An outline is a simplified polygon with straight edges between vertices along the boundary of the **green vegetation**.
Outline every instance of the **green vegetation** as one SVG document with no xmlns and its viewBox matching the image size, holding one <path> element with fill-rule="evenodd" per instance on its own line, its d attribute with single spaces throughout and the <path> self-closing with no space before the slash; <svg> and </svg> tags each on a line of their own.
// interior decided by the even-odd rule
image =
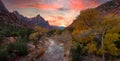
<svg viewBox="0 0 120 61">
<path fill-rule="evenodd" d="M 30 32 L 29 29 L 19 28 L 21 27 L 8 26 L 0 26 L 0 34 L 5 36 L 6 37 L 15 36 L 19 36 L 23 37 L 30 34 L 31 30 Z"/>
<path fill-rule="evenodd" d="M 27 47 L 27 43 L 29 40 L 29 36 L 33 31 L 33 30 L 25 28 L 12 26 L 10 25 L 6 25 L 3 23 L 1 23 L 5 20 L 0 19 L 0 56 L 0 61 L 7 61 L 9 56 L 10 59 L 10 57 L 14 57 L 13 58 L 17 56 L 23 56 L 28 54 Z M 6 45 L 1 45 L 1 44 L 5 42 L 2 40 L 6 37 L 15 37 L 18 39 L 14 42 L 12 42 Z"/>
<path fill-rule="evenodd" d="M 72 56 L 72 61 L 78 61 L 82 60 L 82 56 L 85 56 L 86 54 L 86 50 L 84 46 L 84 43 L 80 44 L 73 39 L 72 44 L 71 52 Z"/>
<path fill-rule="evenodd" d="M 10 54 L 14 54 L 13 53 L 17 55 L 22 56 L 26 55 L 28 53 L 27 48 L 26 42 L 22 41 L 18 40 L 20 41 L 16 41 L 18 42 L 8 44 L 7 50 Z"/>
<path fill-rule="evenodd" d="M 0 50 L 0 61 L 7 61 L 8 59 L 8 52 L 1 49 Z"/>
</svg>

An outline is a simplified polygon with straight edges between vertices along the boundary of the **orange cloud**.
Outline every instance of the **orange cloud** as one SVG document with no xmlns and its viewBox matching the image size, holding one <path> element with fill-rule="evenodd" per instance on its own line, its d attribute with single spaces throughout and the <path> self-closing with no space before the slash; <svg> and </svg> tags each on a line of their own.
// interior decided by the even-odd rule
<svg viewBox="0 0 120 61">
<path fill-rule="evenodd" d="M 50 25 L 56 25 L 56 24 L 60 26 L 61 25 L 62 25 L 64 21 L 65 24 L 65 19 L 67 19 L 62 16 L 51 16 L 51 18 L 52 19 L 48 20 Z"/>
<path fill-rule="evenodd" d="M 61 16 L 50 16 L 54 19 L 60 20 L 64 20 L 65 18 Z"/>
<path fill-rule="evenodd" d="M 61 25 L 61 22 L 60 22 L 56 20 L 48 20 L 49 24 L 55 26 L 56 26 L 57 23 L 57 26 Z"/>
<path fill-rule="evenodd" d="M 31 7 L 41 9 L 47 10 L 52 9 L 57 9 L 61 8 L 61 6 L 57 4 L 34 4 L 32 5 L 28 5 L 26 6 Z"/>
<path fill-rule="evenodd" d="M 83 10 L 91 7 L 95 7 L 95 6 L 99 5 L 99 3 L 93 0 L 85 0 L 87 1 L 83 0 L 70 0 L 69 7 L 69 9 L 74 10 Z M 85 2 L 86 2 L 86 3 L 85 4 Z"/>
</svg>

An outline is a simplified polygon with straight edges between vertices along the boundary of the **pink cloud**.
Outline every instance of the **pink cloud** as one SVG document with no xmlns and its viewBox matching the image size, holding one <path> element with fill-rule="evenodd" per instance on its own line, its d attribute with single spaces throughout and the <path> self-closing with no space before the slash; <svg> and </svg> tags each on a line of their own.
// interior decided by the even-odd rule
<svg viewBox="0 0 120 61">
<path fill-rule="evenodd" d="M 54 16 L 54 14 L 49 14 L 51 15 L 47 17 L 46 15 L 45 18 L 45 19 L 49 17 L 50 18 L 52 19 L 48 19 L 49 23 L 52 25 L 60 25 L 64 23 L 66 26 L 70 25 L 73 20 L 74 19 L 69 19 L 68 20 L 69 15 L 72 15 L 74 18 L 74 15 L 66 12 L 68 11 L 67 10 L 73 11 L 79 12 L 81 10 L 87 9 L 88 8 L 95 7 L 100 4 L 100 2 L 106 1 L 104 0 L 1 0 L 4 1 L 8 8 L 11 9 L 20 8 L 18 10 L 22 8 L 34 8 L 42 10 L 49 10 L 47 11 L 52 12 L 52 9 L 54 13 L 60 16 Z M 67 9 L 66 11 L 63 12 L 66 13 L 68 16 L 64 15 L 62 16 L 60 11 L 56 11 L 58 10 L 62 9 L 61 10 Z"/>
<path fill-rule="evenodd" d="M 61 22 L 60 22 L 56 20 L 48 20 L 49 24 L 52 25 L 56 26 L 57 23 L 57 26 L 61 25 Z"/>
<path fill-rule="evenodd" d="M 47 10 L 51 9 L 55 9 L 56 10 L 62 8 L 66 8 L 64 6 L 66 5 L 68 9 L 73 10 L 82 10 L 87 8 L 88 7 L 93 7 L 99 4 L 98 3 L 96 0 L 85 0 L 87 1 L 83 0 L 53 0 L 55 1 L 51 0 L 53 2 L 50 2 L 46 3 L 47 0 L 13 0 L 11 1 L 5 0 L 6 4 L 10 7 L 15 8 L 24 8 L 31 7 L 39 9 Z M 65 3 L 63 4 L 58 4 L 60 3 Z M 88 3 L 83 3 L 86 2 Z"/>
<path fill-rule="evenodd" d="M 54 19 L 61 20 L 66 19 L 62 16 L 50 16 Z"/>
<path fill-rule="evenodd" d="M 85 0 L 87 1 L 83 0 L 70 0 L 69 7 L 69 9 L 74 10 L 83 10 L 91 7 L 95 7 L 95 6 L 99 5 L 99 3 L 93 0 Z M 86 2 L 86 3 L 85 4 L 85 2 Z"/>
<path fill-rule="evenodd" d="M 52 25 L 57 25 L 55 24 L 59 25 L 63 25 L 63 23 L 69 23 L 64 20 L 67 19 L 62 16 L 51 16 L 51 18 L 52 19 L 48 20 L 51 26 Z"/>
<path fill-rule="evenodd" d="M 34 4 L 32 5 L 27 5 L 27 7 L 31 7 L 39 9 L 47 10 L 52 9 L 57 9 L 61 8 L 61 6 L 56 4 Z"/>
<path fill-rule="evenodd" d="M 71 0 L 69 4 L 69 8 L 73 10 L 80 10 L 85 8 L 86 7 L 83 3 L 82 0 L 73 0 L 75 1 Z"/>
</svg>

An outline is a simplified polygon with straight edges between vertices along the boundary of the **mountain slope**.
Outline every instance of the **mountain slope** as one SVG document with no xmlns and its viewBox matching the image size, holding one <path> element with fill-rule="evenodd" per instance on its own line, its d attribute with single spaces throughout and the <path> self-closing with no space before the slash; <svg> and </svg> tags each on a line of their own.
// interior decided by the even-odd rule
<svg viewBox="0 0 120 61">
<path fill-rule="evenodd" d="M 1 25 L 7 25 L 12 26 L 10 25 L 17 27 L 30 28 L 32 28 L 32 26 L 22 22 L 23 21 L 19 21 L 19 19 L 17 19 L 16 15 L 12 13 L 9 12 L 4 5 L 1 0 L 0 1 L 0 22 L 2 22 L 2 24 L 0 24 Z"/>
<path fill-rule="evenodd" d="M 13 11 L 13 14 L 16 15 L 17 19 L 22 22 L 31 26 L 32 26 L 34 25 L 30 23 L 30 19 L 22 15 L 18 12 L 17 11 Z"/>
<path fill-rule="evenodd" d="M 10 24 L 11 22 L 11 25 L 16 26 L 22 27 L 26 27 L 33 28 L 35 26 L 39 26 L 44 28 L 53 29 L 60 29 L 64 27 L 53 26 L 49 25 L 48 21 L 45 20 L 42 16 L 38 15 L 32 18 L 28 18 L 22 15 L 18 12 L 17 11 L 13 11 L 12 13 L 9 12 L 4 5 L 1 0 L 0 1 L 0 17 L 3 21 L 4 19 L 4 21 L 7 25 L 9 23 Z"/>
<path fill-rule="evenodd" d="M 40 26 L 46 28 L 51 28 L 51 27 L 48 22 L 44 20 L 44 18 L 39 15 L 36 16 L 32 18 L 29 18 L 25 17 L 18 12 L 16 11 L 12 12 L 16 15 L 19 20 L 27 24 L 35 26 Z"/>
<path fill-rule="evenodd" d="M 30 21 L 28 20 L 30 19 L 22 15 L 18 12 L 17 11 L 13 11 L 13 15 L 14 13 L 20 21 L 26 22 Z"/>
<path fill-rule="evenodd" d="M 49 23 L 48 22 L 43 19 L 45 18 L 43 18 L 39 15 L 35 16 L 37 17 L 30 18 L 30 22 L 34 25 L 41 26 L 42 27 L 46 27 L 44 28 L 49 27 L 50 27 Z"/>
<path fill-rule="evenodd" d="M 109 1 L 95 8 L 96 9 L 100 12 L 101 15 L 106 15 L 112 13 L 119 15 L 120 15 L 120 0 L 112 0 L 110 1 Z M 66 28 L 75 28 L 73 27 L 78 26 L 76 25 L 79 21 L 78 20 L 74 20 L 72 24 Z"/>
<path fill-rule="evenodd" d="M 0 1 L 0 13 L 8 13 L 8 11 L 6 7 L 4 5 L 1 0 Z"/>
<path fill-rule="evenodd" d="M 120 15 L 120 0 L 111 0 L 113 1 L 109 1 L 97 7 L 96 9 L 102 13 L 104 15 L 111 13 L 112 13 Z"/>
</svg>

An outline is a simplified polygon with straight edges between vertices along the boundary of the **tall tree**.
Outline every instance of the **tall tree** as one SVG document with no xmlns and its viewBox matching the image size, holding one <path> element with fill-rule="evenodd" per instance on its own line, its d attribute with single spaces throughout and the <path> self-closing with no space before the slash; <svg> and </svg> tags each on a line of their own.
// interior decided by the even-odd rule
<svg viewBox="0 0 120 61">
<path fill-rule="evenodd" d="M 93 50 L 89 49 L 87 49 L 91 52 L 93 52 L 97 50 L 95 49 L 99 50 L 96 52 L 99 53 L 102 55 L 103 59 L 103 61 L 105 61 L 105 54 L 109 54 L 112 55 L 117 56 L 119 49 L 117 48 L 116 47 L 114 43 L 118 38 L 119 40 L 120 35 L 119 34 L 120 30 L 119 25 L 120 27 L 120 16 L 113 14 L 106 15 L 105 17 L 101 16 L 100 15 L 98 11 L 94 9 L 88 9 L 86 10 L 81 12 L 81 13 L 77 18 L 75 23 L 76 23 L 75 27 L 73 31 L 74 38 L 75 36 L 78 41 L 82 40 L 81 41 L 83 42 L 87 40 L 90 40 L 90 42 L 94 42 L 91 40 L 94 40 L 94 38 L 98 38 L 97 39 L 100 43 L 97 42 L 97 46 L 96 44 L 88 44 L 88 45 L 90 49 L 92 45 L 93 46 L 95 47 L 91 49 Z M 114 49 L 111 49 L 112 48 Z"/>
</svg>

